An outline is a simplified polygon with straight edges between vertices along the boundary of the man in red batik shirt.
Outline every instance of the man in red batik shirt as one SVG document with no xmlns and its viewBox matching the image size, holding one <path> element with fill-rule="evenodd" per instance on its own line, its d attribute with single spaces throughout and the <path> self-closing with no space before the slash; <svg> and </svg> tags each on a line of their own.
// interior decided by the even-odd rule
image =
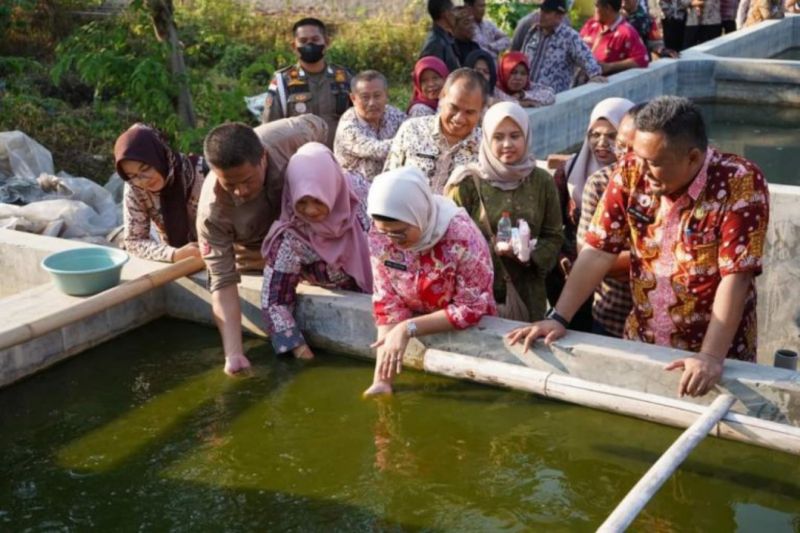
<svg viewBox="0 0 800 533">
<path fill-rule="evenodd" d="M 649 55 L 646 47 L 637 31 L 620 13 L 622 0 L 595 0 L 595 15 L 585 23 L 580 32 L 580 36 L 592 52 L 595 58 L 601 66 L 604 75 L 609 75 L 633 68 L 646 68 L 649 63 Z"/>
<path fill-rule="evenodd" d="M 634 305 L 624 331 L 625 338 L 695 352 L 692 356 L 672 361 L 665 369 L 683 369 L 678 395 L 704 396 L 720 380 L 725 357 L 755 362 L 757 330 L 755 276 L 760 275 L 769 210 L 768 186 L 761 171 L 751 162 L 737 155 L 721 153 L 708 145 L 704 124 L 698 108 L 685 98 L 662 96 L 649 103 L 637 114 L 633 153 L 625 158 L 613 176 L 585 236 L 585 243 L 558 301 L 545 320 L 509 333 L 512 344 L 524 339 L 526 349 L 533 340 L 542 336 L 549 343 L 564 335 L 570 319 L 606 274 L 629 238 L 631 251 L 631 286 Z"/>
</svg>

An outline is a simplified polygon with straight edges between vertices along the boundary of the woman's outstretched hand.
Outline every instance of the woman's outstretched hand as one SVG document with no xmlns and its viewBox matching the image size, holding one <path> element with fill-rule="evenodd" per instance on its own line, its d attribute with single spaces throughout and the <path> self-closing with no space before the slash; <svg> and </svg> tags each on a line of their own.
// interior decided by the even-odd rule
<svg viewBox="0 0 800 533">
<path fill-rule="evenodd" d="M 402 362 L 405 351 L 410 338 L 407 331 L 406 324 L 402 322 L 397 324 L 384 336 L 371 345 L 371 348 L 379 348 L 379 377 L 384 380 L 389 380 L 402 371 Z"/>
</svg>

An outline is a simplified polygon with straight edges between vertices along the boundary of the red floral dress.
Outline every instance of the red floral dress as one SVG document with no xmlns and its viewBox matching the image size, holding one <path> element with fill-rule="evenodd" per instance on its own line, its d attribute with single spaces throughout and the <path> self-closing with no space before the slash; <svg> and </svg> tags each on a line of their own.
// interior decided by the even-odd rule
<svg viewBox="0 0 800 533">
<path fill-rule="evenodd" d="M 459 212 L 452 220 L 443 238 L 430 249 L 422 252 L 407 251 L 395 246 L 390 239 L 372 230 L 369 236 L 370 251 L 374 285 L 373 302 L 377 325 L 395 324 L 417 315 L 427 314 L 444 309 L 451 324 L 457 329 L 464 329 L 478 323 L 482 316 L 496 314 L 496 307 L 493 295 L 493 271 L 488 245 L 479 230 L 465 212 Z"/>
</svg>

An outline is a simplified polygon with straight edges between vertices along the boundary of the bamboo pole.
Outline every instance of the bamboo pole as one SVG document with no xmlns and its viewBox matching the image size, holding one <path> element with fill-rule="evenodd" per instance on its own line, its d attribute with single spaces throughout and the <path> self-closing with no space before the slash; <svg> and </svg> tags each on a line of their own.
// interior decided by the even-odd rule
<svg viewBox="0 0 800 533">
<path fill-rule="evenodd" d="M 435 374 L 528 392 L 545 397 L 682 428 L 688 427 L 703 413 L 707 406 L 695 404 L 680 400 L 592 382 L 569 376 L 537 370 L 524 366 L 494 361 L 433 349 L 427 349 L 416 367 Z M 712 435 L 718 437 L 752 444 L 800 456 L 800 428 L 729 412 L 714 428 Z"/>
<path fill-rule="evenodd" d="M 204 268 L 204 264 L 201 258 L 195 257 L 190 257 L 116 286 L 112 288 L 78 302 L 69 308 L 67 312 L 54 313 L 3 332 L 0 336 L 0 350 L 8 348 L 26 342 L 63 327 L 104 311 L 111 307 L 122 303 L 179 278 L 192 274 Z"/>
<path fill-rule="evenodd" d="M 600 527 L 597 532 L 606 533 L 615 533 L 624 531 L 632 522 L 666 481 L 682 463 L 693 449 L 707 436 L 709 432 L 722 418 L 728 411 L 736 399 L 726 393 L 717 397 L 701 416 L 676 440 L 635 485 Z"/>
</svg>

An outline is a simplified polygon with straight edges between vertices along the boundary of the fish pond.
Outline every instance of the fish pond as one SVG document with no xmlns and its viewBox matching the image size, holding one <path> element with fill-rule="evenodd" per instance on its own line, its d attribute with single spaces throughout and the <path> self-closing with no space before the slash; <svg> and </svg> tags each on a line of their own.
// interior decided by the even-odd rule
<svg viewBox="0 0 800 533">
<path fill-rule="evenodd" d="M 800 109 L 795 107 L 709 103 L 702 103 L 701 108 L 706 122 L 711 143 L 723 151 L 738 154 L 756 163 L 764 173 L 769 183 L 800 186 Z"/>
<path fill-rule="evenodd" d="M 535 397 L 412 372 L 402 373 L 394 398 L 361 400 L 359 396 L 373 375 L 371 363 L 324 353 L 311 363 L 275 357 L 264 340 L 245 341 L 255 368 L 249 377 L 232 379 L 222 374 L 217 331 L 175 320 L 161 320 L 84 353 L 41 374 L 0 391 L 0 531 L 284 531 L 495 531 L 593 531 L 655 460 L 680 434 L 674 429 Z M 800 461 L 797 457 L 708 437 L 661 490 L 634 523 L 635 531 L 747 531 L 792 532 L 800 530 Z"/>
</svg>

